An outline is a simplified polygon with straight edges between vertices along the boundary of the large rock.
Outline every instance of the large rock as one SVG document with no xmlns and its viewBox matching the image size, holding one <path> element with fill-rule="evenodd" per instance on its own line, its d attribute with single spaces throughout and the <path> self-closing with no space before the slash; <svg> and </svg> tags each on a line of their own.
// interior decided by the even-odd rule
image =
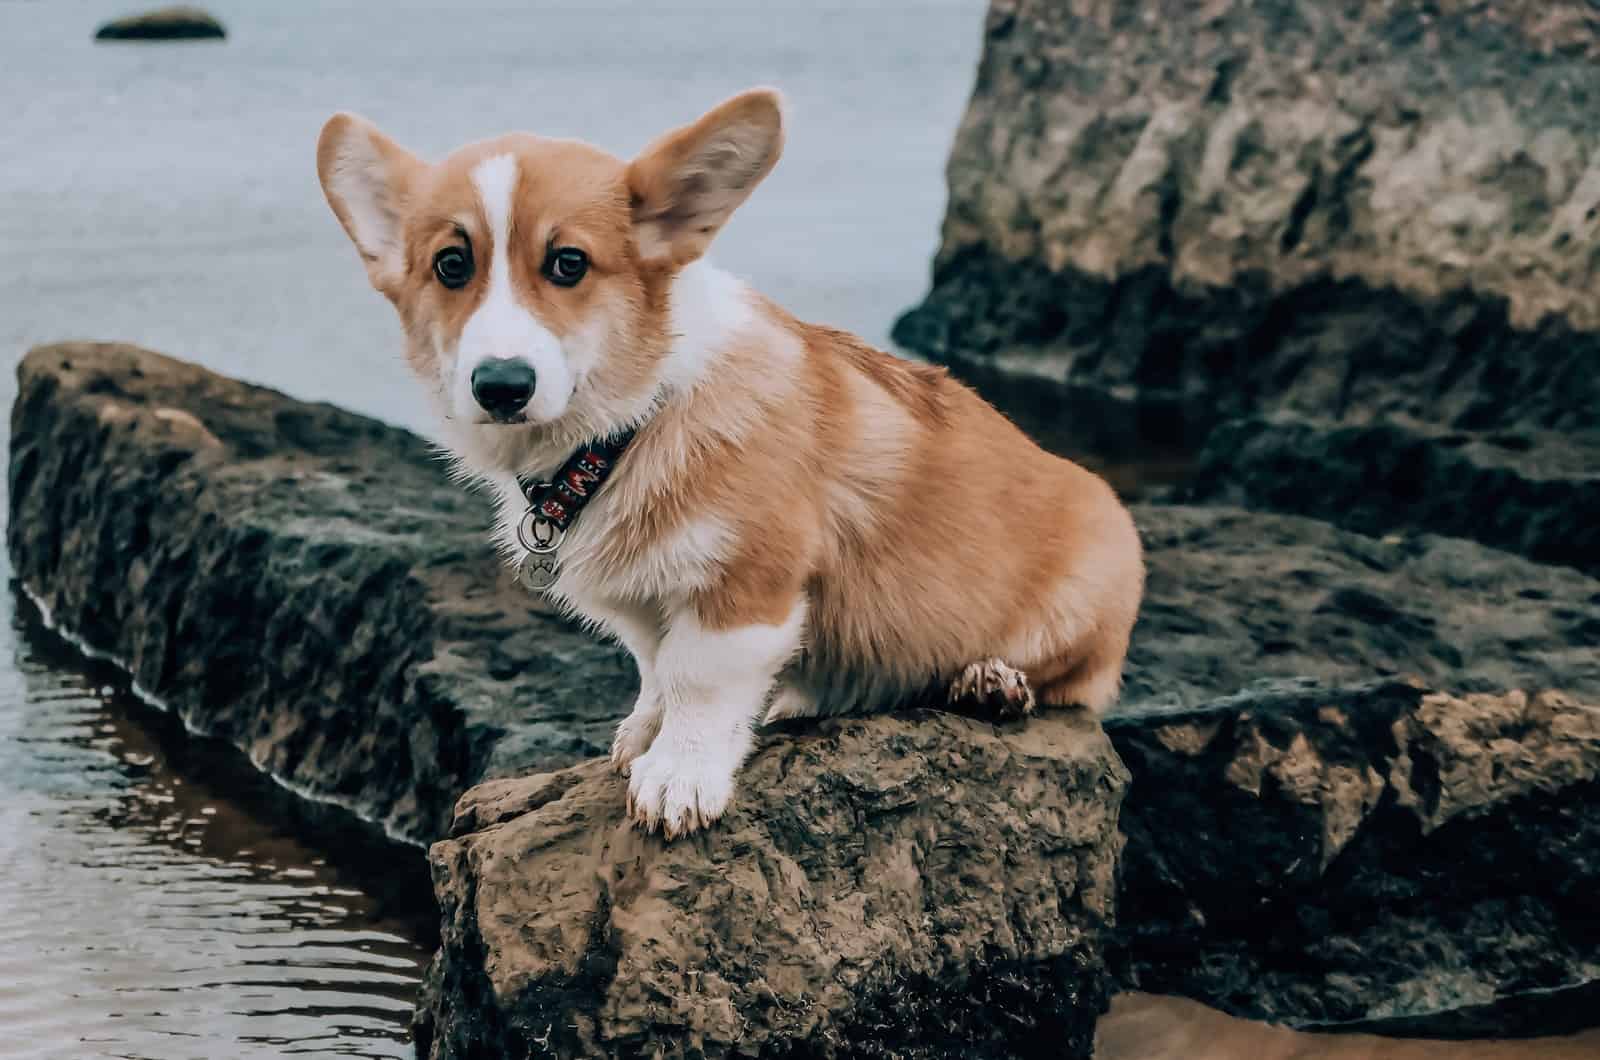
<svg viewBox="0 0 1600 1060">
<path fill-rule="evenodd" d="M 410 434 L 128 347 L 77 344 L 40 348 L 23 359 L 12 421 L 8 540 L 17 577 L 62 629 L 124 662 L 144 691 L 310 797 L 340 802 L 419 843 L 445 835 L 456 798 L 479 782 L 433 862 L 447 921 L 422 1030 L 440 1057 L 542 1042 L 628 1054 L 652 1036 L 667 1050 L 857 1055 L 997 1055 L 1047 1031 L 1057 1055 L 1082 1055 L 1103 985 L 1098 955 L 1121 774 L 1100 730 L 1059 713 L 1007 731 L 942 715 L 841 720 L 774 734 L 748 769 L 734 816 L 706 836 L 666 846 L 622 826 L 623 784 L 595 763 L 634 688 L 631 663 L 517 590 L 486 542 L 490 505 L 452 483 L 427 445 Z M 1134 770 L 1117 964 L 1126 983 L 1186 991 L 1246 1014 L 1309 1022 L 1414 1016 L 1375 999 L 1456 1003 L 1580 974 L 1593 949 L 1573 905 L 1593 880 L 1591 703 L 1600 702 L 1600 580 L 1467 541 L 1408 532 L 1377 539 L 1306 518 L 1219 507 L 1136 505 L 1151 575 L 1112 737 Z M 1563 687 L 1576 699 L 1425 696 L 1401 677 L 1458 694 Z M 1316 678 L 1322 690 L 1245 690 L 1260 678 Z M 1492 927 L 1515 943 L 1490 952 L 1480 938 Z"/>
<path fill-rule="evenodd" d="M 771 739 L 745 768 L 740 798 L 728 818 L 708 832 L 673 844 L 639 834 L 622 817 L 625 782 L 600 761 L 550 775 L 484 785 L 462 799 L 453 836 L 430 854 L 445 922 L 430 1009 L 419 1022 L 419 1047 L 436 1060 L 490 1056 L 1087 1058 L 1106 987 L 1101 953 L 1117 851 L 1116 816 L 1126 777 L 1098 724 L 1061 712 L 1007 730 L 943 714 L 832 720 Z"/>
<path fill-rule="evenodd" d="M 1465 430 L 1600 427 L 1600 290 L 1593 251 L 1600 228 L 1600 14 L 1588 0 L 1290 3 L 1274 0 L 1079 2 L 1075 0 L 991 0 L 979 75 L 949 162 L 950 199 L 929 297 L 896 326 L 897 340 L 939 360 L 1094 388 L 1111 397 L 1174 400 L 1196 422 L 1272 408 L 1358 420 L 1395 412 Z"/>
<path fill-rule="evenodd" d="M 489 505 L 450 482 L 436 455 L 416 436 L 328 406 L 303 403 L 150 352 L 117 345 L 73 344 L 35 349 L 21 363 L 10 450 L 8 543 L 17 577 L 57 626 L 124 663 L 142 691 L 174 709 L 190 727 L 243 747 L 260 767 L 314 798 L 342 803 L 404 838 L 424 843 L 445 833 L 455 798 L 477 780 L 568 765 L 604 751 L 613 719 L 626 709 L 635 683 L 631 662 L 552 614 L 515 585 L 488 545 Z"/>
<path fill-rule="evenodd" d="M 17 577 L 63 629 L 125 662 L 144 691 L 173 707 L 194 728 L 233 741 L 265 769 L 311 796 L 339 801 L 415 842 L 444 835 L 456 797 L 482 779 L 551 770 L 602 752 L 635 687 L 631 661 L 571 626 L 513 584 L 487 544 L 490 505 L 450 481 L 427 445 L 412 435 L 324 405 L 307 404 L 133 347 L 80 344 L 40 348 L 23 360 L 12 421 L 8 539 Z M 1379 542 L 1307 519 L 1239 511 L 1143 505 L 1135 509 L 1149 551 L 1149 589 L 1130 661 L 1125 703 L 1198 704 L 1264 677 L 1310 676 L 1349 683 L 1378 674 L 1413 674 L 1439 687 L 1473 690 L 1557 686 L 1600 695 L 1595 609 L 1600 582 L 1466 542 L 1419 536 Z"/>
<path fill-rule="evenodd" d="M 1200 998 L 1240 1016 L 1301 1024 L 1375 1023 L 1494 1003 L 1508 995 L 1576 988 L 1600 980 L 1600 938 L 1592 904 L 1600 886 L 1600 700 L 1550 692 L 1453 696 L 1394 681 L 1340 688 L 1305 682 L 1263 687 L 1188 711 L 1136 712 L 1108 721 L 1107 730 L 1134 778 L 1120 821 L 1128 842 L 1119 875 L 1117 961 L 1119 978 L 1128 988 Z M 1593 1025 L 1592 990 L 1565 1015 L 1546 1008 L 1543 1026 L 1490 1029 L 1547 1032 Z"/>
</svg>

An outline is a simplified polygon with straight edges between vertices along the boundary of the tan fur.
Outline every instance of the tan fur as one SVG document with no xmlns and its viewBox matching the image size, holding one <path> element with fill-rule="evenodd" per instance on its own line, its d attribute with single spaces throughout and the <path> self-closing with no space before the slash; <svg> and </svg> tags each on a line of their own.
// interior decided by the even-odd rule
<svg viewBox="0 0 1600 1060">
<path fill-rule="evenodd" d="M 485 299 L 482 271 L 458 290 L 436 283 L 431 264 L 443 246 L 468 246 L 476 263 L 490 262 L 496 236 L 472 175 L 488 160 L 515 159 L 507 248 L 515 308 L 562 344 L 597 341 L 604 353 L 575 380 L 569 407 L 549 422 L 499 426 L 456 420 L 446 436 L 468 470 L 501 491 L 503 543 L 523 506 L 513 475 L 549 475 L 579 444 L 632 425 L 640 429 L 616 472 L 567 533 L 554 597 L 624 641 L 641 665 L 641 702 L 619 731 L 615 760 L 625 769 L 659 741 L 701 746 L 677 730 L 660 705 L 687 689 L 682 643 L 750 630 L 744 650 L 782 670 L 726 679 L 754 696 L 721 722 L 738 761 L 766 689 L 777 697 L 775 715 L 883 707 L 940 687 L 975 662 L 990 660 L 1023 671 L 1040 703 L 1104 708 L 1114 700 L 1144 580 L 1139 539 L 1128 513 L 1099 476 L 1040 449 L 1003 416 L 941 369 L 892 357 L 839 330 L 799 322 L 768 301 L 694 265 L 721 226 L 777 161 L 783 140 L 777 95 L 760 89 L 731 100 L 625 163 L 587 145 L 517 134 L 470 146 L 430 167 L 354 116 L 336 116 L 323 131 L 317 163 L 331 205 L 404 324 L 410 366 L 445 401 L 458 339 Z M 657 791 L 629 790 L 642 822 L 685 831 L 722 812 L 717 777 L 680 791 L 660 760 L 650 765 Z M 542 274 L 547 254 L 560 245 L 585 251 L 590 271 L 576 287 L 556 286 Z M 663 661 L 676 685 L 657 687 L 651 672 L 678 626 L 677 648 Z M 709 668 L 740 660 L 706 658 Z"/>
<path fill-rule="evenodd" d="M 1569 1037 L 1480 1042 L 1405 1040 L 1358 1034 L 1345 1035 L 1308 1033 L 1232 1017 L 1187 999 L 1130 993 L 1114 998 L 1109 1012 L 1098 1021 L 1095 1060 L 1435 1060 L 1591 1060 L 1600 1055 L 1600 1030 Z"/>
</svg>

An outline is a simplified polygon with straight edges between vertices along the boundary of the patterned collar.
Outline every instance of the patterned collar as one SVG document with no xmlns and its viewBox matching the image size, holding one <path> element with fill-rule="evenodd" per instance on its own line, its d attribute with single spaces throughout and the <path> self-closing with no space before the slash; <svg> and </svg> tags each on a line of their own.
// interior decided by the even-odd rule
<svg viewBox="0 0 1600 1060">
<path fill-rule="evenodd" d="M 627 430 L 586 444 L 575 451 L 549 482 L 529 476 L 518 476 L 518 484 L 529 505 L 528 514 L 564 533 L 614 470 L 620 458 L 637 432 L 633 429 Z"/>
</svg>

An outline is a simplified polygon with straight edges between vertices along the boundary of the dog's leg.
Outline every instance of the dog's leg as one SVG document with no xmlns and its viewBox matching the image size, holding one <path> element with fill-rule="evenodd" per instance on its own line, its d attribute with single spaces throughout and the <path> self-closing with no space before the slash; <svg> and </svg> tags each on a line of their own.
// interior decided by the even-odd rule
<svg viewBox="0 0 1600 1060">
<path fill-rule="evenodd" d="M 659 619 L 643 610 L 608 608 L 600 616 L 601 624 L 633 655 L 639 675 L 640 688 L 632 710 L 617 726 L 610 753 L 611 763 L 617 771 L 626 775 L 635 759 L 647 750 L 659 730 L 662 715 L 660 694 L 656 677 L 656 660 L 663 635 Z"/>
<path fill-rule="evenodd" d="M 754 624 L 725 629 L 707 628 L 691 607 L 673 614 L 656 656 L 656 681 L 663 711 L 659 731 L 647 751 L 633 762 L 628 796 L 630 816 L 648 831 L 660 827 L 668 839 L 711 824 L 725 812 L 733 795 L 735 774 L 753 746 L 754 729 L 778 673 L 801 646 L 805 612 L 804 599 L 797 597 L 786 618 L 776 625 Z"/>
<path fill-rule="evenodd" d="M 951 705 L 998 720 L 1008 720 L 1023 717 L 1033 712 L 1035 705 L 1035 695 L 1025 674 L 997 658 L 990 658 L 969 664 L 952 681 L 948 691 L 948 700 Z"/>
</svg>

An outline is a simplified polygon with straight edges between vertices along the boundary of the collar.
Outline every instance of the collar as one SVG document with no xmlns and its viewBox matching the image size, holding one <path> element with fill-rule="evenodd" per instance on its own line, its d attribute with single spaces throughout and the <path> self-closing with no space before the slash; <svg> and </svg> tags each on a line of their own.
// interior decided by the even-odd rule
<svg viewBox="0 0 1600 1060">
<path fill-rule="evenodd" d="M 528 514 L 564 533 L 577 516 L 614 470 L 621 456 L 636 434 L 636 429 L 629 429 L 583 445 L 568 458 L 551 480 L 547 481 L 519 474 L 517 483 L 529 505 Z"/>
</svg>

